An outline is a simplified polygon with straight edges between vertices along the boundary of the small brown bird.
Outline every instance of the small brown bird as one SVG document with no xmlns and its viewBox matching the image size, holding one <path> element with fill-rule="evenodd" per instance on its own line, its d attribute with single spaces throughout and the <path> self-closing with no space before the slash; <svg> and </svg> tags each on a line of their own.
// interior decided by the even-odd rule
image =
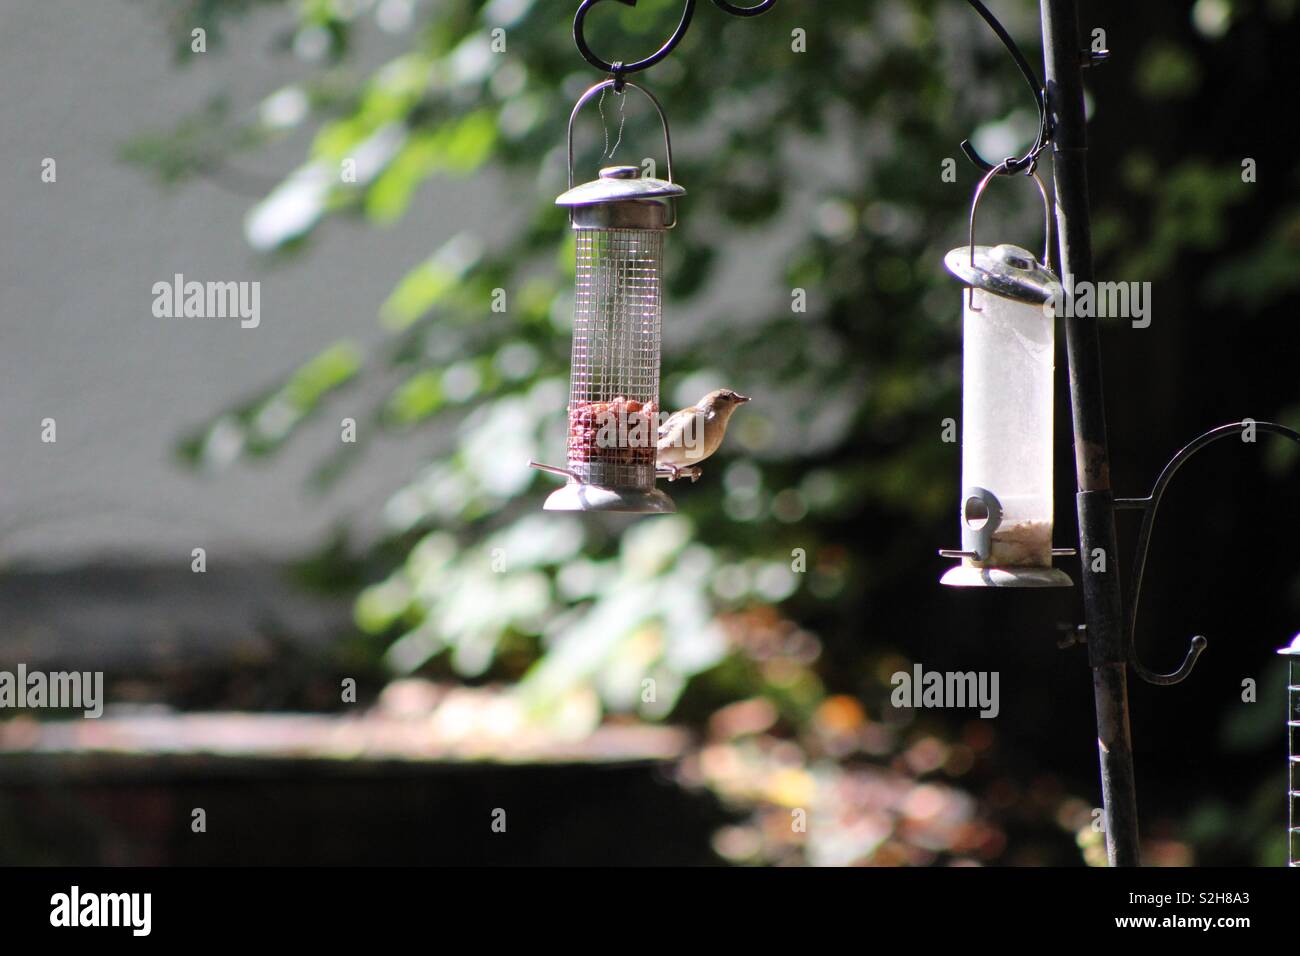
<svg viewBox="0 0 1300 956">
<path fill-rule="evenodd" d="M 723 441 L 730 417 L 739 406 L 751 399 L 726 387 L 709 392 L 695 405 L 675 412 L 664 421 L 658 430 L 657 465 L 670 472 L 670 480 L 675 480 L 683 469 L 697 464 L 714 453 Z"/>
</svg>

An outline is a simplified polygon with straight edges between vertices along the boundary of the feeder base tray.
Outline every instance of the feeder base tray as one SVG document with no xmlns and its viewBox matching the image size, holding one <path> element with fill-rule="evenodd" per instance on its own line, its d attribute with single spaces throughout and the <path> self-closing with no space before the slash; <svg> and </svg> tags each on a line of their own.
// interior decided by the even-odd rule
<svg viewBox="0 0 1300 956">
<path fill-rule="evenodd" d="M 648 490 L 610 488 L 570 481 L 552 493 L 545 502 L 544 511 L 592 511 L 634 513 L 674 513 L 676 509 L 672 499 L 665 493 L 657 488 Z"/>
<path fill-rule="evenodd" d="M 1073 587 L 1072 579 L 1061 569 L 1046 567 L 980 567 L 962 564 L 948 570 L 941 579 L 941 584 L 959 587 L 1013 587 L 1022 588 Z"/>
</svg>

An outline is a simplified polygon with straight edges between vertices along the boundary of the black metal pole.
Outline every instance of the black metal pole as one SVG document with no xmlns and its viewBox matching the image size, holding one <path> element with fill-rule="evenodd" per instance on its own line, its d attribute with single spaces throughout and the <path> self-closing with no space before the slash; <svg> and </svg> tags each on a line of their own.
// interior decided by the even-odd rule
<svg viewBox="0 0 1300 956">
<path fill-rule="evenodd" d="M 1082 587 L 1089 659 L 1093 677 L 1107 852 L 1111 866 L 1139 865 L 1135 779 L 1130 734 L 1126 668 L 1129 655 L 1123 617 L 1113 499 L 1110 481 L 1098 330 L 1095 319 L 1074 317 L 1072 308 L 1065 320 L 1076 465 Z M 1067 287 L 1094 280 L 1089 220 L 1084 103 L 1081 70 L 1088 53 L 1080 44 L 1076 0 L 1040 0 L 1044 51 L 1046 96 L 1053 132 L 1053 164 L 1060 274 Z"/>
</svg>

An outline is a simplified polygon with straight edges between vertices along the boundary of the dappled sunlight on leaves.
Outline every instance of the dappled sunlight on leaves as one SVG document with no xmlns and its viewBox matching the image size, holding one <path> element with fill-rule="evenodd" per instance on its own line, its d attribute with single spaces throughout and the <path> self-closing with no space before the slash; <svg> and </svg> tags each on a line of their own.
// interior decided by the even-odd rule
<svg viewBox="0 0 1300 956">
<path fill-rule="evenodd" d="M 934 4 L 821 2 L 818 54 L 791 56 L 798 4 L 778 5 L 756 30 L 732 23 L 723 45 L 698 35 L 655 70 L 655 88 L 672 105 L 675 178 L 689 188 L 666 253 L 662 403 L 681 408 L 723 384 L 753 395 L 698 483 L 674 482 L 675 516 L 541 514 L 553 477 L 529 469 L 528 460 L 562 461 L 573 311 L 574 238 L 554 198 L 565 186 L 564 124 L 577 94 L 597 76 L 579 64 L 553 6 L 524 0 L 372 6 L 381 28 L 410 44 L 363 80 L 344 73 L 361 6 L 320 1 L 301 4 L 291 46 L 307 74 L 267 95 L 244 116 L 217 100 L 170 132 L 141 136 L 125 153 L 168 184 L 211 173 L 236 154 L 296 130 L 314 137 L 306 155 L 248 209 L 244 238 L 259 253 L 308 248 L 317 228 L 348 213 L 369 229 L 400 221 L 420 194 L 456 189 L 459 178 L 483 173 L 513 216 L 506 231 L 461 232 L 438 248 L 412 247 L 402 277 L 375 312 L 388 338 L 369 355 L 339 344 L 278 385 L 223 411 L 183 443 L 188 461 L 213 467 L 274 450 L 362 371 L 385 382 L 370 415 L 375 431 L 427 442 L 427 463 L 386 501 L 374 572 L 355 603 L 355 619 L 394 675 L 434 674 L 484 685 L 430 704 L 440 736 L 464 741 L 549 733 L 574 740 L 614 720 L 678 721 L 699 736 L 679 770 L 684 785 L 709 788 L 738 818 L 713 841 L 719 857 L 735 863 L 866 865 L 1105 862 L 1092 808 L 1055 776 L 1010 765 L 992 722 L 922 716 L 886 705 L 890 674 L 911 665 L 882 603 L 920 604 L 914 582 L 934 579 L 933 541 L 951 524 L 959 448 L 934 436 L 960 408 L 960 298 L 939 264 L 945 250 L 965 240 L 973 168 L 946 182 L 937 167 L 970 133 L 986 156 L 1020 152 L 1036 132 L 1014 74 L 984 68 L 999 47 L 965 15 Z M 1134 149 L 1116 157 L 1122 182 L 1151 209 L 1138 217 L 1126 205 L 1096 210 L 1097 252 L 1143 280 L 1171 275 L 1187 255 L 1223 244 L 1230 212 L 1251 198 L 1236 169 L 1194 154 L 1169 167 Z M 1297 211 L 1281 208 L 1262 241 L 1204 269 L 1199 289 L 1215 303 L 1260 310 L 1296 286 Z M 609 101 L 587 117 L 575 143 L 579 181 L 610 160 L 606 147 L 624 131 L 618 162 L 663 161 L 659 127 L 629 101 L 622 131 Z M 1194 55 L 1161 39 L 1141 67 L 1141 96 L 1173 104 L 1205 82 Z M 1033 191 L 1009 190 L 983 228 L 1018 235 L 1042 228 Z M 650 44 L 656 18 L 610 3 L 592 35 Z M 1191 860 L 1190 844 L 1153 836 L 1153 860 Z M 1205 5 L 1194 22 L 1205 36 L 1219 36 L 1232 18 Z M 491 30 L 508 25 L 508 56 L 493 52 Z M 1196 825 L 1221 833 L 1222 818 L 1210 807 Z M 1229 727 L 1235 741 L 1256 732 L 1244 719 Z"/>
</svg>

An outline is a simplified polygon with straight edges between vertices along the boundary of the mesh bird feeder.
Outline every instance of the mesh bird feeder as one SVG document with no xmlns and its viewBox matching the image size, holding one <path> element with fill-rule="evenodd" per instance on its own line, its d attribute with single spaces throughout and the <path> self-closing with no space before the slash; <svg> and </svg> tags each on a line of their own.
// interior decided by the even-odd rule
<svg viewBox="0 0 1300 956">
<path fill-rule="evenodd" d="M 1277 651 L 1287 659 L 1287 715 L 1288 749 L 1287 802 L 1288 818 L 1288 866 L 1300 868 L 1300 634 L 1289 645 Z"/>
<path fill-rule="evenodd" d="M 1073 554 L 1073 549 L 1052 549 L 1053 479 L 1054 300 L 1060 285 L 1046 265 L 1051 235 L 1051 212 L 1042 181 L 1034 174 L 1046 208 L 1046 238 L 1042 262 L 1026 249 L 1013 245 L 975 246 L 975 214 L 982 192 L 997 170 L 981 180 L 971 207 L 969 245 L 952 250 L 945 258 L 947 268 L 965 282 L 963 319 L 963 362 L 961 550 L 941 550 L 940 555 L 963 559 L 943 576 L 941 583 L 958 586 L 1037 587 L 1071 586 L 1070 577 L 1051 565 L 1054 554 Z"/>
<path fill-rule="evenodd" d="M 656 486 L 656 467 L 662 308 L 661 286 L 664 235 L 675 223 L 675 200 L 686 191 L 672 181 L 671 141 L 666 116 L 655 96 L 625 80 L 623 86 L 641 91 L 652 103 L 663 127 L 668 180 L 642 177 L 638 166 L 611 166 L 600 170 L 598 179 L 574 186 L 573 123 L 587 101 L 617 83 L 611 79 L 591 87 L 576 103 L 568 125 L 568 190 L 555 201 L 568 209 L 575 236 L 575 301 L 568 414 L 567 463 L 563 468 L 532 462 L 533 467 L 566 477 L 567 483 L 547 498 L 545 510 L 656 513 L 675 511 L 672 500 Z"/>
</svg>

